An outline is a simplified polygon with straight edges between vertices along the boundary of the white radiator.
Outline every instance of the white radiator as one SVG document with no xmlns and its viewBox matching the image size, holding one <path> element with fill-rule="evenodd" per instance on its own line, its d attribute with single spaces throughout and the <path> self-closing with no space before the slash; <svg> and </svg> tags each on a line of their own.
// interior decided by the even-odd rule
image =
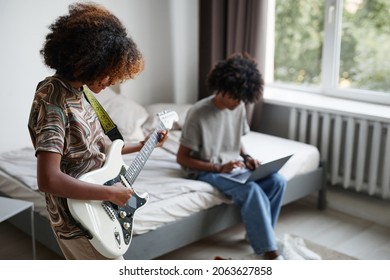
<svg viewBox="0 0 390 280">
<path fill-rule="evenodd" d="M 358 192 L 362 192 L 385 199 L 390 199 L 390 122 L 385 122 L 377 120 L 361 119 L 355 116 L 342 115 L 337 113 L 321 111 L 316 111 L 299 108 L 292 108 L 290 112 L 289 134 L 289 138 L 298 141 L 308 143 L 317 146 L 321 154 L 322 160 L 326 161 L 328 168 L 328 181 L 333 185 L 341 185 L 345 188 L 352 188 Z"/>
</svg>

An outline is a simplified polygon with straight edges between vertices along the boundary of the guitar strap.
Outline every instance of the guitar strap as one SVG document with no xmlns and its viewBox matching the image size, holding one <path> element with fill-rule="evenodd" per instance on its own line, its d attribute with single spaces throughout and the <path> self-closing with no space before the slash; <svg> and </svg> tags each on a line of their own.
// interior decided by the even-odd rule
<svg viewBox="0 0 390 280">
<path fill-rule="evenodd" d="M 119 139 L 124 140 L 116 125 L 102 106 L 90 90 L 85 86 L 84 85 L 83 90 L 84 94 L 87 100 L 93 108 L 98 118 L 105 133 L 110 139 L 112 141 Z"/>
</svg>

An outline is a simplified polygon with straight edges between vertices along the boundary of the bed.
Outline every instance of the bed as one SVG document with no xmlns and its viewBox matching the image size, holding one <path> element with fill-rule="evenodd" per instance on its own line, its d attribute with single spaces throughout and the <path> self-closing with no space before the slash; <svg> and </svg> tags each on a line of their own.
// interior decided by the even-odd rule
<svg viewBox="0 0 390 280">
<path fill-rule="evenodd" d="M 99 95 L 99 99 L 121 131 L 126 141 L 139 141 L 156 125 L 155 114 L 164 109 L 171 109 L 177 111 L 180 118 L 171 131 L 169 139 L 163 148 L 158 148 L 153 151 L 133 186 L 139 192 L 147 192 L 151 196 L 147 204 L 137 211 L 133 229 L 133 238 L 129 249 L 125 255 L 125 259 L 152 259 L 240 223 L 241 217 L 236 206 L 209 184 L 184 178 L 179 165 L 176 162 L 175 154 L 178 148 L 180 135 L 186 112 L 190 105 L 156 104 L 144 107 L 122 96 L 109 91 L 103 95 Z M 318 208 L 325 209 L 326 203 L 325 164 L 320 161 L 319 151 L 314 146 L 252 131 L 242 139 L 249 153 L 265 162 L 293 153 L 293 157 L 279 171 L 289 181 L 283 201 L 284 205 L 314 193 L 318 193 Z M 61 254 L 50 228 L 47 215 L 44 196 L 37 188 L 35 172 L 36 166 L 33 148 L 28 147 L 0 154 L 0 195 L 34 202 L 36 237 L 38 241 L 54 251 Z M 25 222 L 28 217 L 19 216 L 11 222 L 27 233 L 29 233 L 28 223 Z M 126 163 L 131 163 L 136 155 L 126 155 L 122 157 Z"/>
</svg>

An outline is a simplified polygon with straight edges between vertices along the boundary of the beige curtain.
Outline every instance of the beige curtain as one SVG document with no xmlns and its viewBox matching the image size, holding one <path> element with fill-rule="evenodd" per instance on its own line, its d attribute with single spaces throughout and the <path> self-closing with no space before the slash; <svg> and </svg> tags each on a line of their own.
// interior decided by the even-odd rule
<svg viewBox="0 0 390 280">
<path fill-rule="evenodd" d="M 219 60 L 224 59 L 234 52 L 246 52 L 256 59 L 259 65 L 260 70 L 264 76 L 264 66 L 265 44 L 263 36 L 265 28 L 265 20 L 266 0 L 200 0 L 200 32 L 199 53 L 200 57 L 199 66 L 199 99 L 203 98 L 212 94 L 207 91 L 206 82 L 207 75 L 210 70 Z M 247 105 L 247 112 L 249 124 L 253 130 L 257 130 L 260 120 L 263 100 L 259 100 L 256 104 Z"/>
</svg>

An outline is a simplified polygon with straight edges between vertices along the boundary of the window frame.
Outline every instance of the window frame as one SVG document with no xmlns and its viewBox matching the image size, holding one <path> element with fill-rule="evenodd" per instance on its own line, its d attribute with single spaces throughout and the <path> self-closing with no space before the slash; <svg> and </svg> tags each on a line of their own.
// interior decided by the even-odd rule
<svg viewBox="0 0 390 280">
<path fill-rule="evenodd" d="M 321 72 L 321 85 L 312 87 L 297 85 L 286 84 L 278 82 L 274 82 L 274 67 L 275 15 L 275 10 L 276 0 L 272 0 L 268 2 L 267 13 L 266 51 L 265 66 L 265 82 L 267 86 L 275 87 L 283 89 L 287 89 L 293 91 L 300 91 L 327 96 L 385 105 L 390 105 L 390 92 L 383 92 L 359 89 L 355 88 L 340 88 L 338 84 L 339 78 L 339 70 L 342 24 L 343 0 L 325 0 L 324 11 L 324 42 L 322 51 Z"/>
</svg>

